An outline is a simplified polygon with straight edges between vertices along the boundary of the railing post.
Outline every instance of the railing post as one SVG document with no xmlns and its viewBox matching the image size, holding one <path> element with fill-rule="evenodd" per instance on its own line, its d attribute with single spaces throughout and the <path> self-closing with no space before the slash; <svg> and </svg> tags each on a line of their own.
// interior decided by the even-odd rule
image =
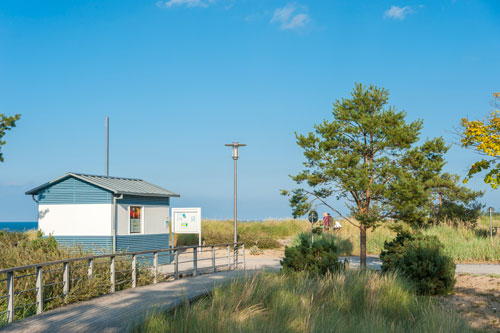
<svg viewBox="0 0 500 333">
<path fill-rule="evenodd" d="M 176 280 L 179 279 L 179 275 L 178 258 L 178 250 L 175 250 L 174 255 L 174 277 Z"/>
<path fill-rule="evenodd" d="M 43 311 L 43 278 L 42 280 L 43 270 L 41 266 L 40 267 L 36 267 L 36 280 L 37 300 L 37 314 L 41 314 Z"/>
<path fill-rule="evenodd" d="M 214 273 L 216 272 L 216 268 L 215 251 L 215 247 L 213 246 L 211 246 L 212 256 L 212 272 Z"/>
<path fill-rule="evenodd" d="M 242 260 L 243 270 L 246 270 L 245 252 L 245 244 L 242 244 Z"/>
<path fill-rule="evenodd" d="M 115 256 L 111 256 L 110 269 L 110 275 L 111 289 L 110 287 L 111 293 L 115 292 L 116 288 L 116 284 L 115 267 Z"/>
<path fill-rule="evenodd" d="M 154 265 L 154 279 L 153 283 L 156 284 L 158 281 L 158 277 L 157 279 L 158 273 L 158 252 L 154 252 L 153 267 Z"/>
<path fill-rule="evenodd" d="M 93 258 L 88 260 L 88 277 L 91 278 L 93 274 L 94 266 L 94 260 Z"/>
<path fill-rule="evenodd" d="M 7 308 L 8 314 L 7 319 L 8 323 L 12 323 L 14 319 L 14 272 L 8 272 L 7 275 L 7 291 L 8 289 Z"/>
<path fill-rule="evenodd" d="M 228 244 L 227 249 L 227 267 L 229 271 L 231 267 L 230 258 L 230 247 Z"/>
<path fill-rule="evenodd" d="M 199 248 L 195 247 L 193 249 L 193 275 L 194 277 L 197 276 L 197 255 L 198 249 Z"/>
<path fill-rule="evenodd" d="M 135 253 L 133 256 L 132 254 L 132 288 L 136 288 L 137 284 L 137 270 L 136 272 L 137 259 Z"/>
<path fill-rule="evenodd" d="M 234 243 L 234 250 L 233 248 L 234 252 L 233 256 L 234 266 L 234 270 L 237 270 L 238 268 L 238 244 L 236 243 Z"/>
<path fill-rule="evenodd" d="M 64 262 L 63 265 L 63 293 L 65 297 L 67 297 L 69 293 L 70 289 L 70 263 L 68 262 Z"/>
</svg>

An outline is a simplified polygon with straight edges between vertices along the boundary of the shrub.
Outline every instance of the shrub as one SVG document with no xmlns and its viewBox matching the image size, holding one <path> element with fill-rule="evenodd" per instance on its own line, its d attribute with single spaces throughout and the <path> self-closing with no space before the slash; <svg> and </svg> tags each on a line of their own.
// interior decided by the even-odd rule
<svg viewBox="0 0 500 333">
<path fill-rule="evenodd" d="M 476 228 L 478 220 L 481 214 L 481 209 L 485 206 L 480 203 L 474 202 L 467 205 L 459 204 L 452 202 L 448 201 L 444 201 L 443 204 L 435 214 L 433 214 L 433 219 L 435 224 L 439 224 L 440 222 L 444 222 L 452 225 L 456 227 L 460 225 L 470 229 Z"/>
<path fill-rule="evenodd" d="M 399 271 L 415 285 L 417 293 L 421 295 L 438 295 L 448 293 L 452 291 L 455 283 L 455 264 L 451 258 L 443 254 L 443 246 L 436 236 L 430 236 L 419 233 L 414 235 L 406 233 L 399 233 L 393 241 L 385 243 L 381 256 L 383 262 L 382 271 Z"/>
<path fill-rule="evenodd" d="M 304 233 L 299 235 L 299 244 L 294 246 L 285 248 L 285 255 L 284 259 L 280 261 L 283 272 L 296 271 L 307 271 L 314 275 L 323 275 L 329 272 L 333 272 L 337 271 L 341 268 L 341 264 L 338 262 L 337 249 L 333 241 L 323 238 L 318 239 L 313 243 L 311 243 L 310 235 Z"/>
<path fill-rule="evenodd" d="M 406 231 L 400 231 L 393 240 L 388 242 L 386 240 L 384 243 L 384 250 L 380 253 L 380 258 L 383 262 L 382 267 L 383 272 L 389 271 L 393 271 L 397 269 L 400 261 L 401 260 L 408 245 L 414 238 L 410 232 Z"/>
</svg>

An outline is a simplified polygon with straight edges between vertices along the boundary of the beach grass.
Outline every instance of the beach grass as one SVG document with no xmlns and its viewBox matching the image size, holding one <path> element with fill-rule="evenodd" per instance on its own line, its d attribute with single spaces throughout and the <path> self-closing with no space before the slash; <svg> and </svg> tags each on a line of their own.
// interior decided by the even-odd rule
<svg viewBox="0 0 500 333">
<path fill-rule="evenodd" d="M 210 295 L 192 303 L 186 303 L 170 312 L 151 312 L 144 321 L 131 331 L 138 332 L 471 332 L 472 330 L 453 308 L 445 307 L 435 299 L 416 295 L 411 285 L 394 274 L 382 274 L 375 271 L 348 271 L 322 277 L 313 277 L 306 274 L 296 274 L 286 275 L 274 273 L 258 273 L 253 276 L 242 277 L 229 284 L 217 287 Z"/>
<path fill-rule="evenodd" d="M 496 235 L 490 240 L 489 235 L 489 219 L 486 215 L 479 219 L 476 229 L 472 229 L 445 224 L 436 225 L 420 230 L 425 234 L 436 235 L 444 245 L 444 253 L 450 256 L 457 262 L 500 262 L 500 235 Z M 309 222 L 303 219 L 270 220 L 238 223 L 238 231 L 239 241 L 245 242 L 247 248 L 254 246 L 263 249 L 276 249 L 281 247 L 280 240 L 292 238 L 300 233 L 310 231 L 311 226 Z M 202 239 L 205 244 L 229 243 L 233 241 L 233 222 L 229 220 L 204 220 L 202 224 Z M 384 242 L 392 240 L 397 234 L 391 228 L 395 223 L 389 222 L 367 232 L 367 253 L 373 255 L 379 255 L 383 248 Z M 340 231 L 333 233 L 338 243 L 342 243 L 345 249 L 350 248 L 350 253 L 344 251 L 345 255 L 359 255 L 359 229 L 346 222 L 340 221 L 343 227 Z M 197 235 L 178 235 L 176 245 L 193 245 L 198 243 Z M 500 218 L 496 217 L 493 224 L 500 227 Z M 346 241 L 352 245 L 347 246 Z"/>
</svg>

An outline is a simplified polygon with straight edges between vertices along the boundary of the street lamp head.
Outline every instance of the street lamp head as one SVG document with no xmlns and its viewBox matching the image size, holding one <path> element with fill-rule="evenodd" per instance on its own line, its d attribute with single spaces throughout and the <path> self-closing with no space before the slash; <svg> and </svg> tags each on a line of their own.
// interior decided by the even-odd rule
<svg viewBox="0 0 500 333">
<path fill-rule="evenodd" d="M 239 156 L 239 152 L 238 148 L 241 147 L 246 146 L 246 144 L 241 144 L 237 142 L 233 142 L 232 144 L 225 144 L 225 146 L 233 147 L 232 148 L 232 156 L 234 160 L 237 160 Z"/>
</svg>

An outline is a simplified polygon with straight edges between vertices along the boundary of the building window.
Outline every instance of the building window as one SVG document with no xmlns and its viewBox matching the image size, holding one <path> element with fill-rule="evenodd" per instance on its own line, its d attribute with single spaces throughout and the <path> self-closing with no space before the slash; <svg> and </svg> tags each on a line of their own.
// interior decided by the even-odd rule
<svg viewBox="0 0 500 333">
<path fill-rule="evenodd" d="M 140 233 L 141 229 L 142 207 L 134 206 L 130 206 L 130 233 Z"/>
</svg>

